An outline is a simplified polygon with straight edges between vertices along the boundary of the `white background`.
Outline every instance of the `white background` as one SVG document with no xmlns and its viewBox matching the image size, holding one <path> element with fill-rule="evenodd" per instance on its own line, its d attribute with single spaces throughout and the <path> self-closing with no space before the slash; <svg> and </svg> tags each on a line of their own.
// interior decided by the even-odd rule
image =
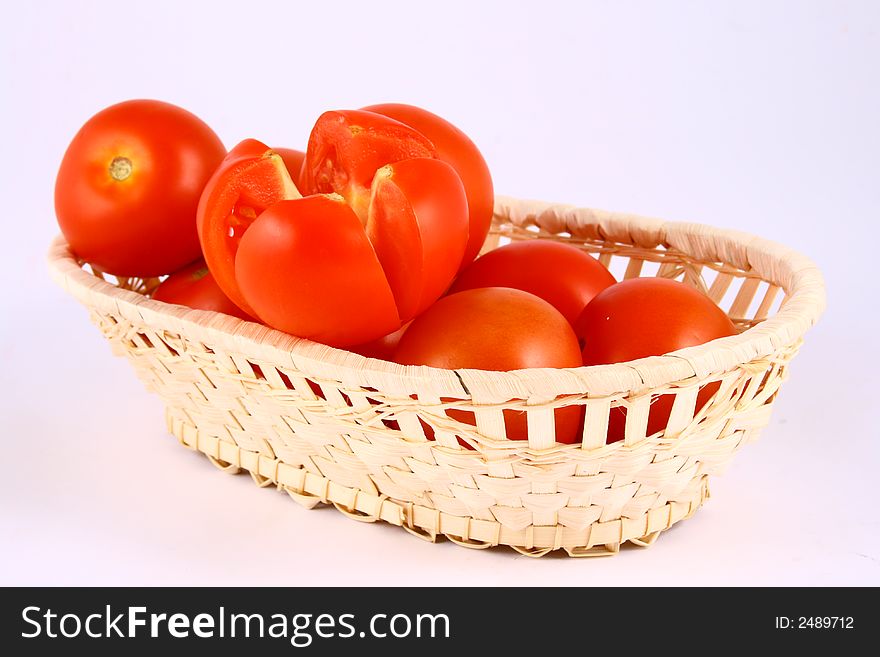
<svg viewBox="0 0 880 657">
<path fill-rule="evenodd" d="M 421 3 L 337 2 L 327 3 L 36 2 L 5 6 L 0 24 L 0 123 L 4 132 L 0 172 L 5 266 L 0 333 L 0 435 L 5 474 L 0 479 L 0 584 L 403 584 L 611 584 L 880 584 L 880 514 L 878 510 L 878 313 L 874 264 L 880 217 L 880 4 L 873 2 L 442 2 L 423 9 Z M 713 500 L 693 518 L 668 532 L 649 550 L 627 549 L 611 560 L 529 559 L 506 550 L 474 552 L 446 543 L 431 546 L 389 526 L 354 523 L 329 508 L 308 512 L 281 495 L 254 487 L 248 477 L 226 477 L 166 434 L 161 404 L 141 387 L 124 360 L 115 359 L 81 307 L 48 282 L 43 254 L 56 230 L 51 196 L 58 163 L 71 136 L 90 115 L 108 104 L 132 97 L 153 97 L 177 103 L 203 117 L 230 146 L 251 135 L 277 146 L 303 147 L 312 123 L 322 110 L 395 100 L 426 106 L 460 125 L 480 145 L 494 172 L 497 192 L 739 228 L 786 243 L 814 257 L 828 277 L 829 311 L 808 337 L 761 441 L 739 453 L 725 476 L 712 481 Z"/>
</svg>

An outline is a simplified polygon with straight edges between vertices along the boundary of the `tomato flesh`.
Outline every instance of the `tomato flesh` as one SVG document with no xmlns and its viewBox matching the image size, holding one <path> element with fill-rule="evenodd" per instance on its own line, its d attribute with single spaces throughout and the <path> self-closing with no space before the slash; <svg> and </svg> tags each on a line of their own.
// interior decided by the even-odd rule
<svg viewBox="0 0 880 657">
<path fill-rule="evenodd" d="M 282 159 L 286 167 L 291 178 L 300 192 L 306 192 L 306 189 L 302 182 L 302 173 L 305 163 L 306 153 L 295 149 L 285 148 L 272 148 Z"/>
<path fill-rule="evenodd" d="M 318 119 L 310 135 L 303 178 L 307 193 L 337 193 L 344 197 L 364 225 L 367 220 L 371 184 L 376 171 L 388 164 L 411 158 L 434 157 L 436 153 L 432 143 L 420 133 L 397 121 L 374 113 L 357 110 L 326 111 Z"/>
<path fill-rule="evenodd" d="M 276 202 L 300 197 L 299 192 L 279 155 L 257 140 L 248 139 L 242 142 L 228 154 L 203 191 L 197 214 L 197 224 L 199 237 L 206 262 L 221 289 L 235 304 L 251 314 L 256 314 L 237 285 L 235 273 L 235 257 L 243 236 L 260 214 Z"/>
<path fill-rule="evenodd" d="M 393 332 L 432 303 L 447 289 L 458 268 L 467 243 L 469 227 L 467 197 L 460 178 L 452 166 L 435 158 L 430 140 L 411 128 L 385 116 L 356 110 L 324 113 L 313 128 L 299 177 L 293 173 L 301 156 L 295 151 L 274 152 L 256 140 L 246 140 L 232 151 L 206 188 L 200 205 L 199 228 L 206 260 L 219 285 L 235 303 L 277 329 L 334 346 L 349 346 L 369 342 Z M 292 178 L 297 178 L 310 195 L 302 200 Z"/>
<path fill-rule="evenodd" d="M 452 165 L 461 178 L 465 189 L 469 211 L 469 238 L 460 267 L 463 268 L 476 258 L 487 236 L 493 215 L 494 203 L 494 191 L 492 178 L 487 164 L 478 148 L 465 133 L 441 117 L 419 107 L 397 103 L 384 103 L 365 107 L 364 110 L 384 115 L 401 122 L 420 132 L 432 142 L 436 150 L 438 158 Z"/>
</svg>

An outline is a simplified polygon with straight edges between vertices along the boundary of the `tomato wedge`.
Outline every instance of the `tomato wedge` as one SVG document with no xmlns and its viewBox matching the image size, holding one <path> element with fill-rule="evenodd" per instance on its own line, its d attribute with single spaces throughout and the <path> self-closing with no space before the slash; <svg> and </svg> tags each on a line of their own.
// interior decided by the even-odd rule
<svg viewBox="0 0 880 657">
<path fill-rule="evenodd" d="M 478 148 L 464 132 L 441 117 L 419 107 L 397 103 L 387 103 L 368 106 L 361 109 L 384 115 L 401 122 L 420 132 L 432 142 L 436 150 L 438 158 L 452 165 L 461 178 L 467 196 L 470 224 L 469 239 L 461 265 L 462 269 L 476 258 L 487 236 L 493 215 L 494 193 L 492 178 L 487 164 Z"/>
<path fill-rule="evenodd" d="M 385 165 L 406 159 L 422 157 L 435 157 L 436 152 L 432 143 L 419 132 L 393 119 L 370 112 L 357 110 L 337 110 L 323 113 L 318 119 L 310 135 L 302 181 L 306 193 L 337 193 L 344 197 L 364 224 L 367 219 L 371 184 L 376 171 Z"/>
<path fill-rule="evenodd" d="M 267 208 L 279 201 L 301 197 L 281 157 L 264 144 L 256 140 L 249 139 L 242 142 L 229 153 L 207 183 L 201 195 L 197 213 L 198 234 L 205 260 L 218 285 L 235 304 L 252 315 L 256 313 L 240 290 L 235 275 L 235 258 L 241 239 L 255 219 Z"/>
<path fill-rule="evenodd" d="M 397 330 L 401 325 L 392 293 L 381 266 L 358 218 L 342 197 L 335 195 L 314 195 L 308 197 L 275 203 L 259 215 L 242 236 L 235 259 L 235 274 L 239 288 L 259 318 L 274 327 L 297 336 L 340 347 L 362 343 Z"/>
<path fill-rule="evenodd" d="M 366 231 L 387 276 L 402 321 L 408 321 L 424 310 L 445 292 L 457 271 L 468 240 L 468 220 L 467 201 L 461 180 L 451 166 L 439 160 L 424 158 L 416 158 L 387 165 L 378 171 L 373 180 Z"/>
</svg>

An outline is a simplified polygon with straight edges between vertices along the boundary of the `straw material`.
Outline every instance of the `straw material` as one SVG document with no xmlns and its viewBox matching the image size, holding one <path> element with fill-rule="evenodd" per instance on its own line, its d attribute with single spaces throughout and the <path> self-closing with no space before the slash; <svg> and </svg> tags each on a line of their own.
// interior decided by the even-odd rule
<svg viewBox="0 0 880 657">
<path fill-rule="evenodd" d="M 721 472 L 738 447 L 756 438 L 768 420 L 774 399 L 805 332 L 824 310 L 824 283 L 814 263 L 783 246 L 740 232 L 538 202 L 499 198 L 486 250 L 513 239 L 553 239 L 574 244 L 595 255 L 619 277 L 660 276 L 679 279 L 704 291 L 729 314 L 742 333 L 663 356 L 606 366 L 493 372 L 402 366 L 335 349 L 227 316 L 154 301 L 147 297 L 159 280 L 115 279 L 83 268 L 60 237 L 53 242 L 48 259 L 54 279 L 85 305 L 116 353 L 128 357 L 142 381 L 165 401 L 169 430 L 187 447 L 201 451 L 219 468 L 232 472 L 248 471 L 259 486 L 275 486 L 308 508 L 329 503 L 355 520 L 389 522 L 434 542 L 440 535 L 470 548 L 506 545 L 532 557 L 563 548 L 571 557 L 615 554 L 624 542 L 649 546 L 662 531 L 692 514 L 708 496 L 707 477 Z M 583 441 L 572 446 L 554 443 L 554 408 L 567 405 L 585 406 Z M 661 394 L 675 395 L 665 431 L 645 436 L 650 403 Z M 529 441 L 506 440 L 503 416 L 505 408 L 527 413 Z M 609 414 L 618 405 L 627 409 L 625 440 L 605 445 Z M 719 390 L 707 405 L 695 412 L 697 392 L 709 382 L 718 382 Z M 451 408 L 474 412 L 475 426 L 452 419 L 445 412 Z M 433 440 L 425 436 L 425 425 L 433 428 Z M 459 438 L 475 449 L 462 448 Z"/>
</svg>

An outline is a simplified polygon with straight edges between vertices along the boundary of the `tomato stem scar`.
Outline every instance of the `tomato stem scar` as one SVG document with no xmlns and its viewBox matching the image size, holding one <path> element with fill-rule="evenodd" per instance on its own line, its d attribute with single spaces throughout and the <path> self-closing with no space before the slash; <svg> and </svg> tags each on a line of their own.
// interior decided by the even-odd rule
<svg viewBox="0 0 880 657">
<path fill-rule="evenodd" d="M 124 181 L 131 175 L 133 167 L 131 160 L 125 157 L 117 156 L 111 162 L 108 169 L 111 177 L 117 181 Z"/>
</svg>

